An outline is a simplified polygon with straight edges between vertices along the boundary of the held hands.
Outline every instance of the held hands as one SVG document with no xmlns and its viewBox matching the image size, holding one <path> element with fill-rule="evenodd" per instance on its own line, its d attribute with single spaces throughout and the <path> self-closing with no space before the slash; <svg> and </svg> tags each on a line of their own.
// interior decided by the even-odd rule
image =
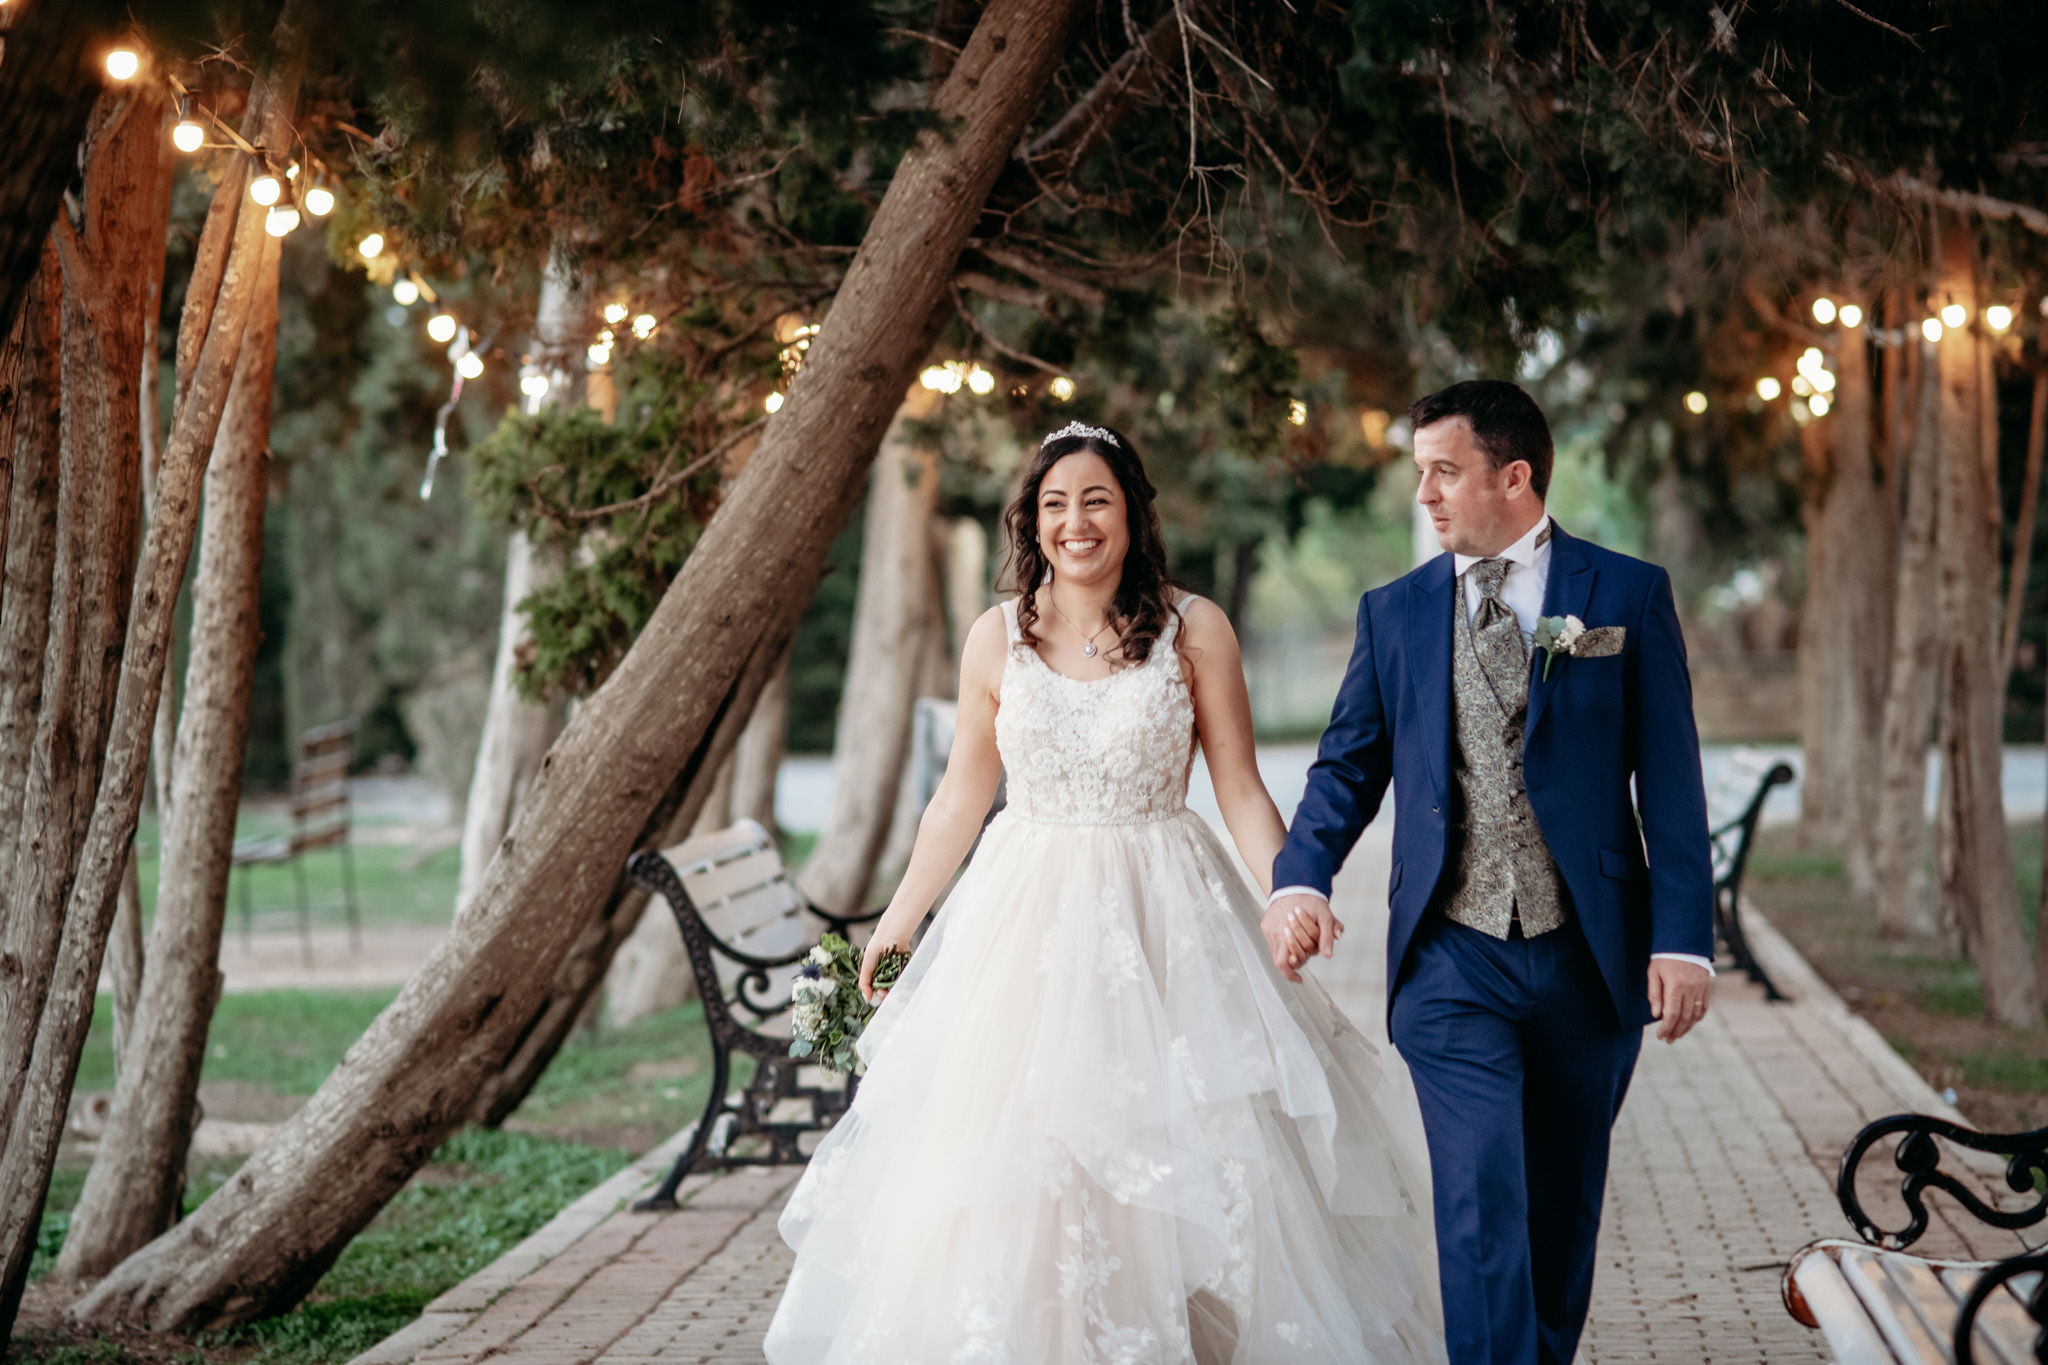
<svg viewBox="0 0 2048 1365">
<path fill-rule="evenodd" d="M 1270 905 L 1261 921 L 1261 931 L 1266 940 L 1275 965 L 1289 981 L 1300 982 L 1299 968 L 1314 954 L 1330 957 L 1345 928 L 1336 918 L 1328 901 L 1317 895 L 1293 894 L 1281 898 Z"/>
<path fill-rule="evenodd" d="M 1697 964 L 1670 959 L 1653 959 L 1649 962 L 1648 995 L 1653 1016 L 1660 1021 L 1656 1037 L 1668 1044 L 1673 1043 L 1690 1031 L 1706 1014 L 1712 977 L 1710 972 Z"/>
</svg>

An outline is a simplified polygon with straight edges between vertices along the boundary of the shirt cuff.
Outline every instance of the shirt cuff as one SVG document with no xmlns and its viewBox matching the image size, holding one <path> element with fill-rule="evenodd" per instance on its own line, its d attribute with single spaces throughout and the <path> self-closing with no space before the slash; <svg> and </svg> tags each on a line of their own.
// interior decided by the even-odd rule
<svg viewBox="0 0 2048 1365">
<path fill-rule="evenodd" d="M 1277 888 L 1269 895 L 1266 904 L 1269 907 L 1279 899 L 1285 896 L 1298 894 L 1311 896 L 1328 902 L 1329 898 L 1327 894 L 1316 888 L 1304 885 L 1290 885 Z"/>
<path fill-rule="evenodd" d="M 1716 973 L 1712 961 L 1705 957 L 1691 954 L 1672 952 L 1651 953 L 1651 960 L 1664 959 L 1685 962 L 1704 968 L 1712 978 Z"/>
</svg>

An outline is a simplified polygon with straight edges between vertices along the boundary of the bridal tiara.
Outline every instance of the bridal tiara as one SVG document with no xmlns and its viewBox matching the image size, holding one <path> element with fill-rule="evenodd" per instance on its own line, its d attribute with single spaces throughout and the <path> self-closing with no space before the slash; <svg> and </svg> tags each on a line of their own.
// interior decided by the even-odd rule
<svg viewBox="0 0 2048 1365">
<path fill-rule="evenodd" d="M 1121 449 L 1121 443 L 1113 433 L 1104 428 L 1087 425 L 1076 420 L 1062 428 L 1047 434 L 1041 439 L 1041 449 L 1053 441 L 1070 437 L 1082 437 L 1104 441 Z"/>
</svg>

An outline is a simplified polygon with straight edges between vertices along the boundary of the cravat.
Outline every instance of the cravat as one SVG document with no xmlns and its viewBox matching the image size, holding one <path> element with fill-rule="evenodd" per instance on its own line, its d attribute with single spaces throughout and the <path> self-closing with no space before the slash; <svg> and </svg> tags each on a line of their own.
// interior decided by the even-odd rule
<svg viewBox="0 0 2048 1365">
<path fill-rule="evenodd" d="M 1528 661 L 1520 625 L 1515 615 L 1500 595 L 1512 563 L 1502 558 L 1486 558 L 1475 563 L 1468 570 L 1481 595 L 1472 623 L 1474 649 L 1503 711 L 1512 718 L 1526 705 Z"/>
</svg>

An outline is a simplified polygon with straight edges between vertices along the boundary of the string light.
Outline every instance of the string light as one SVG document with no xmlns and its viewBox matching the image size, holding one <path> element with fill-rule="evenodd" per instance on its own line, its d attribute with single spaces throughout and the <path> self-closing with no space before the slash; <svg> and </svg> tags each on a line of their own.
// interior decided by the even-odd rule
<svg viewBox="0 0 2048 1365">
<path fill-rule="evenodd" d="M 589 347 L 586 353 L 588 362 L 592 367 L 601 368 L 609 365 L 612 355 L 612 347 L 607 343 L 600 342 Z"/>
<path fill-rule="evenodd" d="M 197 152 L 204 144 L 204 131 L 202 126 L 188 116 L 184 117 L 174 126 L 171 136 L 174 146 L 180 151 L 188 154 Z"/>
<path fill-rule="evenodd" d="M 358 253 L 365 259 L 373 259 L 381 254 L 385 246 L 385 239 L 381 233 L 372 232 L 363 238 L 358 245 Z"/>
<path fill-rule="evenodd" d="M 1705 414 L 1709 405 L 1707 395 L 1700 391 L 1695 390 L 1685 394 L 1684 405 L 1688 411 L 1695 415 Z"/>
<path fill-rule="evenodd" d="M 1958 303 L 1951 303 L 1943 308 L 1940 313 L 1940 319 L 1948 328 L 1961 328 L 1967 320 L 1967 311 L 1964 306 Z"/>
<path fill-rule="evenodd" d="M 335 207 L 335 197 L 331 191 L 322 186 L 315 186 L 307 191 L 304 197 L 304 206 L 307 212 L 316 217 L 326 217 Z"/>
<path fill-rule="evenodd" d="M 1065 375 L 1054 377 L 1049 386 L 1049 391 L 1052 397 L 1061 402 L 1069 401 L 1075 396 L 1076 388 L 1073 380 Z"/>
<path fill-rule="evenodd" d="M 1823 417 L 1828 413 L 1831 405 L 1829 399 L 1823 394 L 1817 394 L 1808 401 L 1808 408 L 1814 417 Z"/>
<path fill-rule="evenodd" d="M 1840 324 L 1846 328 L 1853 329 L 1858 328 L 1862 323 L 1864 314 L 1860 306 L 1853 304 L 1845 304 L 1840 308 L 1838 316 Z"/>
<path fill-rule="evenodd" d="M 1813 387 L 1819 395 L 1823 395 L 1833 392 L 1837 383 L 1835 375 L 1831 372 L 1821 368 L 1812 373 L 1810 377 Z"/>
<path fill-rule="evenodd" d="M 421 295 L 419 285 L 409 278 L 397 281 L 393 286 L 392 292 L 394 300 L 402 307 L 409 307 L 418 302 Z"/>
<path fill-rule="evenodd" d="M 1809 396 L 1814 393 L 1815 387 L 1813 383 L 1803 371 L 1793 378 L 1790 386 L 1794 394 L 1801 397 Z"/>
<path fill-rule="evenodd" d="M 275 205 L 282 196 L 283 189 L 282 182 L 275 175 L 265 174 L 255 178 L 250 182 L 248 191 L 252 200 L 259 205 L 267 207 Z"/>
<path fill-rule="evenodd" d="M 638 339 L 644 340 L 653 334 L 657 326 L 657 320 L 652 314 L 642 313 L 634 318 L 632 324 L 633 335 Z"/>
<path fill-rule="evenodd" d="M 976 395 L 985 396 L 993 392 L 995 385 L 995 377 L 991 372 L 977 364 L 969 370 L 966 376 L 967 387 Z"/>
<path fill-rule="evenodd" d="M 919 381 L 922 387 L 929 391 L 947 394 L 956 393 L 962 385 L 962 377 L 957 368 L 945 365 L 927 366 L 920 374 Z"/>
<path fill-rule="evenodd" d="M 299 163 L 295 161 L 288 164 L 286 171 L 286 179 L 295 182 L 301 173 L 301 167 Z"/>
<path fill-rule="evenodd" d="M 2013 310 L 2005 305 L 1992 305 L 1985 310 L 1985 322 L 1990 329 L 1997 332 L 2003 332 L 2011 326 L 2013 319 Z"/>
<path fill-rule="evenodd" d="M 603 316 L 606 323 L 615 324 L 623 322 L 628 316 L 629 310 L 624 304 L 615 302 L 603 308 Z"/>
<path fill-rule="evenodd" d="M 301 218 L 298 208 L 287 202 L 268 210 L 265 220 L 265 231 L 273 237 L 281 238 L 289 234 L 300 226 Z"/>
<path fill-rule="evenodd" d="M 437 314 L 429 320 L 426 331 L 432 340 L 438 343 L 448 343 L 454 338 L 458 325 L 456 319 L 446 312 Z"/>
<path fill-rule="evenodd" d="M 472 351 L 464 353 L 456 362 L 457 372 L 465 379 L 475 379 L 481 376 L 485 367 L 481 357 Z"/>
<path fill-rule="evenodd" d="M 524 376 L 520 385 L 522 392 L 530 398 L 539 399 L 547 394 L 551 386 L 551 381 L 545 374 L 532 373 Z"/>
<path fill-rule="evenodd" d="M 1811 307 L 1812 314 L 1816 322 L 1823 325 L 1833 323 L 1839 314 L 1833 299 L 1823 296 L 1815 299 Z"/>
<path fill-rule="evenodd" d="M 1758 380 L 1756 384 L 1756 392 L 1759 397 L 1766 402 L 1773 401 L 1779 397 L 1782 391 L 1781 383 L 1774 377 L 1766 376 Z"/>
<path fill-rule="evenodd" d="M 132 79 L 140 72 L 140 55 L 130 48 L 117 48 L 108 52 L 105 59 L 105 68 L 109 76 L 116 81 L 127 81 Z"/>
<path fill-rule="evenodd" d="M 1932 316 L 1922 321 L 1921 330 L 1924 339 L 1931 343 L 1938 343 L 1943 337 L 1943 326 L 1940 320 Z"/>
<path fill-rule="evenodd" d="M 1287 417 L 1288 422 L 1293 425 L 1302 426 L 1306 423 L 1308 416 L 1307 404 L 1301 399 L 1290 399 Z"/>
<path fill-rule="evenodd" d="M 783 393 L 778 391 L 769 393 L 765 398 L 763 404 L 765 412 L 771 415 L 781 410 L 786 400 Z"/>
</svg>

